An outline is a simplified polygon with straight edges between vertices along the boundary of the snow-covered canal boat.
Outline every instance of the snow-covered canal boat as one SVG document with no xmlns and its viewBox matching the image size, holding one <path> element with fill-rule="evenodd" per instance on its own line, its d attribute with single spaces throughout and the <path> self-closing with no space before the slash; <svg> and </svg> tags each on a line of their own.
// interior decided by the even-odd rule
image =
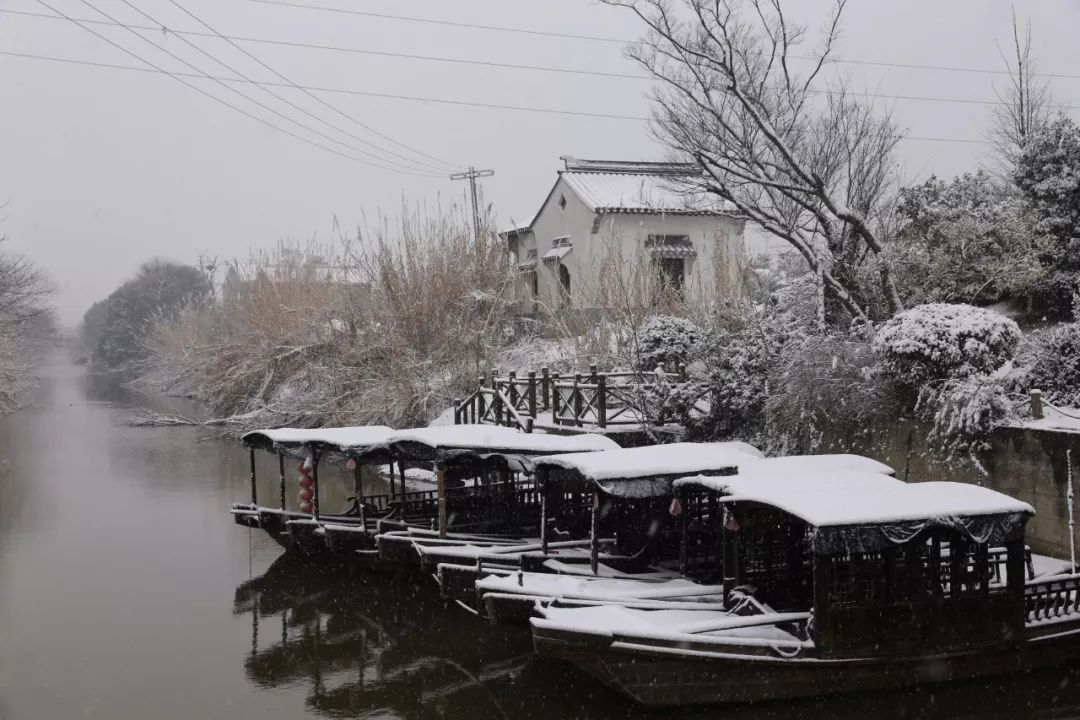
<svg viewBox="0 0 1080 720">
<path fill-rule="evenodd" d="M 496 620 L 526 620 L 536 599 L 550 595 L 548 585 L 563 583 L 552 575 L 589 575 L 617 583 L 619 579 L 670 580 L 679 577 L 672 567 L 658 567 L 662 562 L 675 563 L 677 542 L 671 540 L 672 521 L 669 512 L 672 481 L 689 473 L 720 474 L 735 473 L 740 463 L 761 459 L 761 451 L 742 442 L 684 443 L 612 450 L 598 453 L 575 453 L 537 458 L 532 462 L 541 496 L 538 522 L 542 531 L 534 546 L 521 548 L 518 552 L 480 553 L 471 558 L 444 554 L 437 569 L 444 596 L 475 608 Z M 518 590 L 507 591 L 502 578 L 511 575 Z"/>
<path fill-rule="evenodd" d="M 1029 505 L 983 487 L 947 482 L 903 483 L 880 473 L 839 472 L 804 476 L 797 484 L 768 476 L 692 477 L 674 483 L 682 508 L 683 564 L 714 565 L 727 590 L 722 605 L 710 609 L 633 607 L 548 607 L 531 624 L 537 652 L 569 661 L 640 703 L 659 705 L 745 702 L 893 688 L 1029 671 L 1080 659 L 1080 576 L 1074 574 L 1031 580 L 1026 577 L 1024 531 L 1033 510 Z"/>
<path fill-rule="evenodd" d="M 526 471 L 531 458 L 539 455 L 606 450 L 619 447 L 611 439 L 597 435 L 566 436 L 526 433 L 506 427 L 485 425 L 460 425 L 400 430 L 379 426 L 314 429 L 279 429 L 254 431 L 242 437 L 251 454 L 251 502 L 233 504 L 232 511 L 238 525 L 262 528 L 280 543 L 309 552 L 331 551 L 371 562 L 415 564 L 417 545 L 440 544 L 448 547 L 469 544 L 483 546 L 527 542 L 538 533 L 535 489 Z M 344 459 L 353 476 L 353 492 L 344 511 L 329 514 L 320 505 L 320 462 L 332 454 Z M 257 495 L 255 450 L 277 453 L 280 490 L 276 505 L 260 504 Z M 389 467 L 389 494 L 362 494 L 361 470 L 369 466 Z M 286 458 L 298 459 L 299 504 L 292 506 L 287 499 Z M 436 480 L 434 489 L 416 490 L 407 488 L 405 478 L 417 469 L 426 471 Z"/>
<path fill-rule="evenodd" d="M 408 496 L 402 479 L 400 496 L 397 490 L 387 443 L 394 430 L 385 426 L 347 427 L 311 429 L 285 428 L 259 430 L 245 433 L 241 439 L 250 454 L 250 503 L 233 503 L 231 511 L 237 524 L 262 529 L 284 547 L 295 547 L 308 553 L 326 549 L 326 527 L 340 528 L 351 549 L 370 549 L 370 538 L 376 529 L 379 519 L 391 515 L 391 501 L 404 501 Z M 344 458 L 353 475 L 353 494 L 348 498 L 349 506 L 337 512 L 327 513 L 320 507 L 319 484 L 320 462 L 330 454 Z M 259 504 L 255 454 L 257 450 L 275 453 L 278 460 L 279 493 L 274 504 Z M 364 465 L 390 465 L 391 494 L 363 496 L 361 475 Z M 287 463 L 297 462 L 299 495 L 291 510 L 288 497 Z"/>
<path fill-rule="evenodd" d="M 565 493 L 569 486 L 586 483 L 602 497 L 596 507 L 607 509 L 616 535 L 623 538 L 622 551 L 640 559 L 637 572 L 624 572 L 601 563 L 595 574 L 588 565 L 544 557 L 538 572 L 504 571 L 494 568 L 475 583 L 479 603 L 490 617 L 500 620 L 527 619 L 535 605 L 567 604 L 610 604 L 635 600 L 680 603 L 714 603 L 723 599 L 723 579 L 706 564 L 698 562 L 692 569 L 686 566 L 686 550 L 701 539 L 688 528 L 686 546 L 682 542 L 682 504 L 673 501 L 672 476 L 657 472 L 700 466 L 693 472 L 719 475 L 731 471 L 745 478 L 774 478 L 781 482 L 798 483 L 807 475 L 853 471 L 892 476 L 892 468 L 870 458 L 847 454 L 761 458 L 757 451 L 741 443 L 671 445 L 603 453 L 591 458 L 545 458 L 536 462 L 538 480 L 546 497 Z M 648 514 L 635 520 L 647 529 L 644 534 L 626 536 L 627 517 L 638 514 L 625 505 L 642 505 Z M 670 454 L 666 466 L 653 463 L 659 458 L 666 449 Z M 643 567 L 642 559 L 653 567 Z M 630 548 L 624 543 L 637 542 Z"/>
<path fill-rule="evenodd" d="M 433 553 L 448 552 L 463 548 L 474 548 L 480 551 L 532 544 L 539 533 L 539 498 L 532 476 L 532 462 L 538 457 L 569 453 L 590 454 L 619 448 L 614 441 L 604 436 L 592 434 L 562 435 L 522 432 L 508 427 L 485 425 L 453 425 L 397 431 L 389 437 L 388 446 L 393 457 L 403 466 L 430 468 L 436 477 L 435 503 L 432 508 L 418 516 L 407 512 L 401 517 L 412 527 L 395 530 L 385 529 L 376 540 L 380 559 L 385 563 L 425 568 L 423 561 Z"/>
</svg>

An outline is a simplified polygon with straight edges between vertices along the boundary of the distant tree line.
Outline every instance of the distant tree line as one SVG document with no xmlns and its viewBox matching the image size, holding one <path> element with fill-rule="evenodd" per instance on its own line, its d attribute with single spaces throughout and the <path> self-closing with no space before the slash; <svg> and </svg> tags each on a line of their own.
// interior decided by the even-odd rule
<svg viewBox="0 0 1080 720">
<path fill-rule="evenodd" d="M 173 319 L 184 307 L 205 301 L 212 295 L 212 285 L 205 272 L 197 267 L 156 259 L 142 265 L 133 278 L 124 283 L 107 297 L 91 306 L 84 316 L 81 334 L 84 346 L 93 365 L 110 368 L 126 368 L 146 358 L 147 354 L 145 339 L 156 321 Z"/>
</svg>

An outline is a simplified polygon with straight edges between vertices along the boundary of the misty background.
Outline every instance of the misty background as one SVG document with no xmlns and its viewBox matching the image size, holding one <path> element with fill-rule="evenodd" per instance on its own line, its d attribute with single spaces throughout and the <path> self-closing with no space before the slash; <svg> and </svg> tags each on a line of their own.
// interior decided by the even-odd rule
<svg viewBox="0 0 1080 720">
<path fill-rule="evenodd" d="M 228 259 L 283 240 L 328 239 L 393 219 L 403 205 L 465 204 L 467 184 L 449 180 L 450 164 L 495 170 L 481 185 L 501 224 L 529 221 L 553 182 L 561 154 L 610 159 L 656 159 L 664 154 L 647 133 L 648 83 L 640 79 L 455 63 L 446 59 L 554 67 L 596 73 L 641 75 L 615 40 L 637 38 L 641 27 L 632 14 L 587 0 L 315 0 L 295 2 L 346 13 L 251 0 L 180 0 L 180 5 L 224 35 L 436 58 L 418 59 L 238 40 L 243 48 L 297 85 L 424 99 L 313 91 L 341 115 L 291 87 L 276 87 L 274 92 L 373 145 L 343 136 L 246 83 L 233 86 L 309 125 L 383 158 L 386 167 L 406 156 L 419 175 L 404 174 L 328 152 L 231 110 L 164 74 L 72 63 L 147 66 L 66 19 L 39 17 L 55 13 L 38 0 L 0 0 L 0 200 L 7 199 L 0 226 L 10 250 L 26 254 L 46 268 L 60 285 L 56 300 L 61 323 L 76 324 L 91 303 L 105 296 L 152 256 L 192 263 L 201 253 Z M 835 65 L 834 71 L 861 89 L 880 94 L 910 138 L 898 147 L 905 181 L 960 173 L 989 163 L 990 105 L 1006 90 L 1005 58 L 1011 51 L 1011 12 L 1031 24 L 1035 57 L 1058 105 L 1073 106 L 1080 84 L 1075 41 L 1080 5 L 1071 0 L 858 1 L 847 7 L 839 58 L 858 62 Z M 122 0 L 48 0 L 49 7 L 77 19 L 107 21 L 94 6 L 125 24 L 152 25 Z M 92 29 L 169 72 L 193 71 L 122 27 L 94 24 Z M 185 37 L 254 80 L 282 82 L 266 68 L 217 37 Z M 170 0 L 136 0 L 135 5 L 170 30 L 208 32 Z M 208 79 L 186 81 L 314 142 L 343 149 L 222 89 Z M 163 29 L 140 34 L 215 76 L 228 77 L 228 71 Z M 791 9 L 815 31 L 832 3 L 814 0 Z M 446 21 L 456 25 L 391 19 L 378 14 Z M 972 69 L 976 72 L 906 67 L 902 64 Z M 465 27 L 461 24 L 529 30 L 522 32 Z M 360 128 L 350 116 L 401 145 Z M 529 111 L 454 103 L 529 107 Z M 608 116 L 550 113 L 537 108 Z"/>
</svg>

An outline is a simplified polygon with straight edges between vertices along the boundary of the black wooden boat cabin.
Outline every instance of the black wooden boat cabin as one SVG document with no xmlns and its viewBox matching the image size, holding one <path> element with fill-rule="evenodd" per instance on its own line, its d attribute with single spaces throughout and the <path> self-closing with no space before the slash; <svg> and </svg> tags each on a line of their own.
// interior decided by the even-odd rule
<svg viewBox="0 0 1080 720">
<path fill-rule="evenodd" d="M 436 481 L 434 496 L 403 504 L 401 520 L 415 525 L 427 520 L 426 533 L 417 527 L 380 534 L 378 541 L 380 559 L 412 566 L 422 559 L 431 571 L 439 561 L 439 548 L 449 549 L 466 545 L 520 545 L 539 532 L 539 498 L 532 474 L 532 462 L 536 457 L 573 452 L 591 453 L 619 448 L 613 440 L 597 434 L 561 435 L 522 432 L 508 427 L 485 425 L 453 425 L 398 431 L 392 434 L 388 443 L 389 452 L 404 467 L 420 467 L 433 470 Z"/>
<path fill-rule="evenodd" d="M 1080 658 L 1080 587 L 1077 576 L 1026 582 L 1024 528 L 1033 511 L 1029 505 L 983 487 L 947 482 L 907 484 L 878 473 L 837 472 L 790 478 L 770 474 L 685 478 L 674 483 L 683 508 L 683 564 L 693 565 L 696 550 L 729 587 L 726 611 L 712 610 L 675 617 L 667 611 L 624 610 L 623 627 L 598 627 L 577 609 L 551 609 L 533 623 L 534 640 L 540 653 L 568 659 L 640 702 L 665 705 L 753 701 L 889 688 L 1029 670 Z M 691 543 L 692 529 L 713 542 Z"/>
<path fill-rule="evenodd" d="M 326 526 L 336 527 L 347 533 L 350 548 L 362 549 L 370 546 L 376 520 L 389 514 L 397 500 L 393 462 L 388 453 L 387 443 L 394 429 L 384 426 L 359 426 L 353 427 L 310 429 L 284 428 L 253 431 L 242 436 L 242 444 L 249 449 L 250 467 L 250 503 L 234 503 L 232 513 L 238 524 L 262 529 L 283 546 L 293 546 L 306 552 L 322 551 L 327 542 Z M 329 513 L 322 505 L 319 484 L 320 463 L 330 455 L 352 463 L 353 493 L 347 498 L 348 506 Z M 256 457 L 257 449 L 277 455 L 279 491 L 271 504 L 260 504 L 257 490 Z M 297 462 L 310 479 L 310 508 L 289 509 L 288 495 L 293 462 Z M 363 495 L 362 468 L 373 465 L 390 465 L 390 494 Z M 402 493 L 406 489 L 402 480 Z"/>
<path fill-rule="evenodd" d="M 686 443 L 619 450 L 593 456 L 571 455 L 543 458 L 534 462 L 544 501 L 546 537 L 587 533 L 590 537 L 589 565 L 576 571 L 569 559 L 554 561 L 543 551 L 523 557 L 522 570 L 533 570 L 509 579 L 488 577 L 475 584 L 488 616 L 500 620 L 527 619 L 533 604 L 606 602 L 615 598 L 660 598 L 698 602 L 722 592 L 721 578 L 706 573 L 686 579 L 683 536 L 682 509 L 673 492 L 672 483 L 689 472 L 718 477 L 749 473 L 760 474 L 763 467 L 775 472 L 795 463 L 808 468 L 843 469 L 892 474 L 892 468 L 871 459 L 854 455 L 829 455 L 762 459 L 760 451 L 744 443 Z M 549 577 L 553 573 L 607 576 L 605 582 L 593 582 L 585 578 L 573 586 Z"/>
</svg>

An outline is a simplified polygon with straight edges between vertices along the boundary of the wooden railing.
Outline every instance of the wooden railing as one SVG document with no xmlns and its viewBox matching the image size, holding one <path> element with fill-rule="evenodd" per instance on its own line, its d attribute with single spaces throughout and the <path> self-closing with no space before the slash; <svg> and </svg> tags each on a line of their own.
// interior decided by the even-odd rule
<svg viewBox="0 0 1080 720">
<path fill-rule="evenodd" d="M 1025 588 L 1025 615 L 1027 623 L 1033 623 L 1055 618 L 1070 616 L 1080 617 L 1080 575 L 1069 576 L 1029 582 Z"/>
<path fill-rule="evenodd" d="M 454 424 L 483 423 L 517 427 L 528 432 L 542 414 L 550 413 L 551 423 L 556 426 L 605 428 L 619 426 L 661 425 L 667 421 L 662 412 L 648 409 L 644 398 L 658 394 L 663 385 L 684 384 L 688 381 L 685 368 L 681 367 L 662 381 L 651 373 L 623 372 L 599 372 L 596 365 L 591 365 L 588 373 L 561 375 L 542 368 L 539 373 L 530 370 L 524 377 L 513 372 L 504 377 L 493 373 L 490 379 L 481 375 L 476 391 L 464 400 L 454 399 Z"/>
</svg>

